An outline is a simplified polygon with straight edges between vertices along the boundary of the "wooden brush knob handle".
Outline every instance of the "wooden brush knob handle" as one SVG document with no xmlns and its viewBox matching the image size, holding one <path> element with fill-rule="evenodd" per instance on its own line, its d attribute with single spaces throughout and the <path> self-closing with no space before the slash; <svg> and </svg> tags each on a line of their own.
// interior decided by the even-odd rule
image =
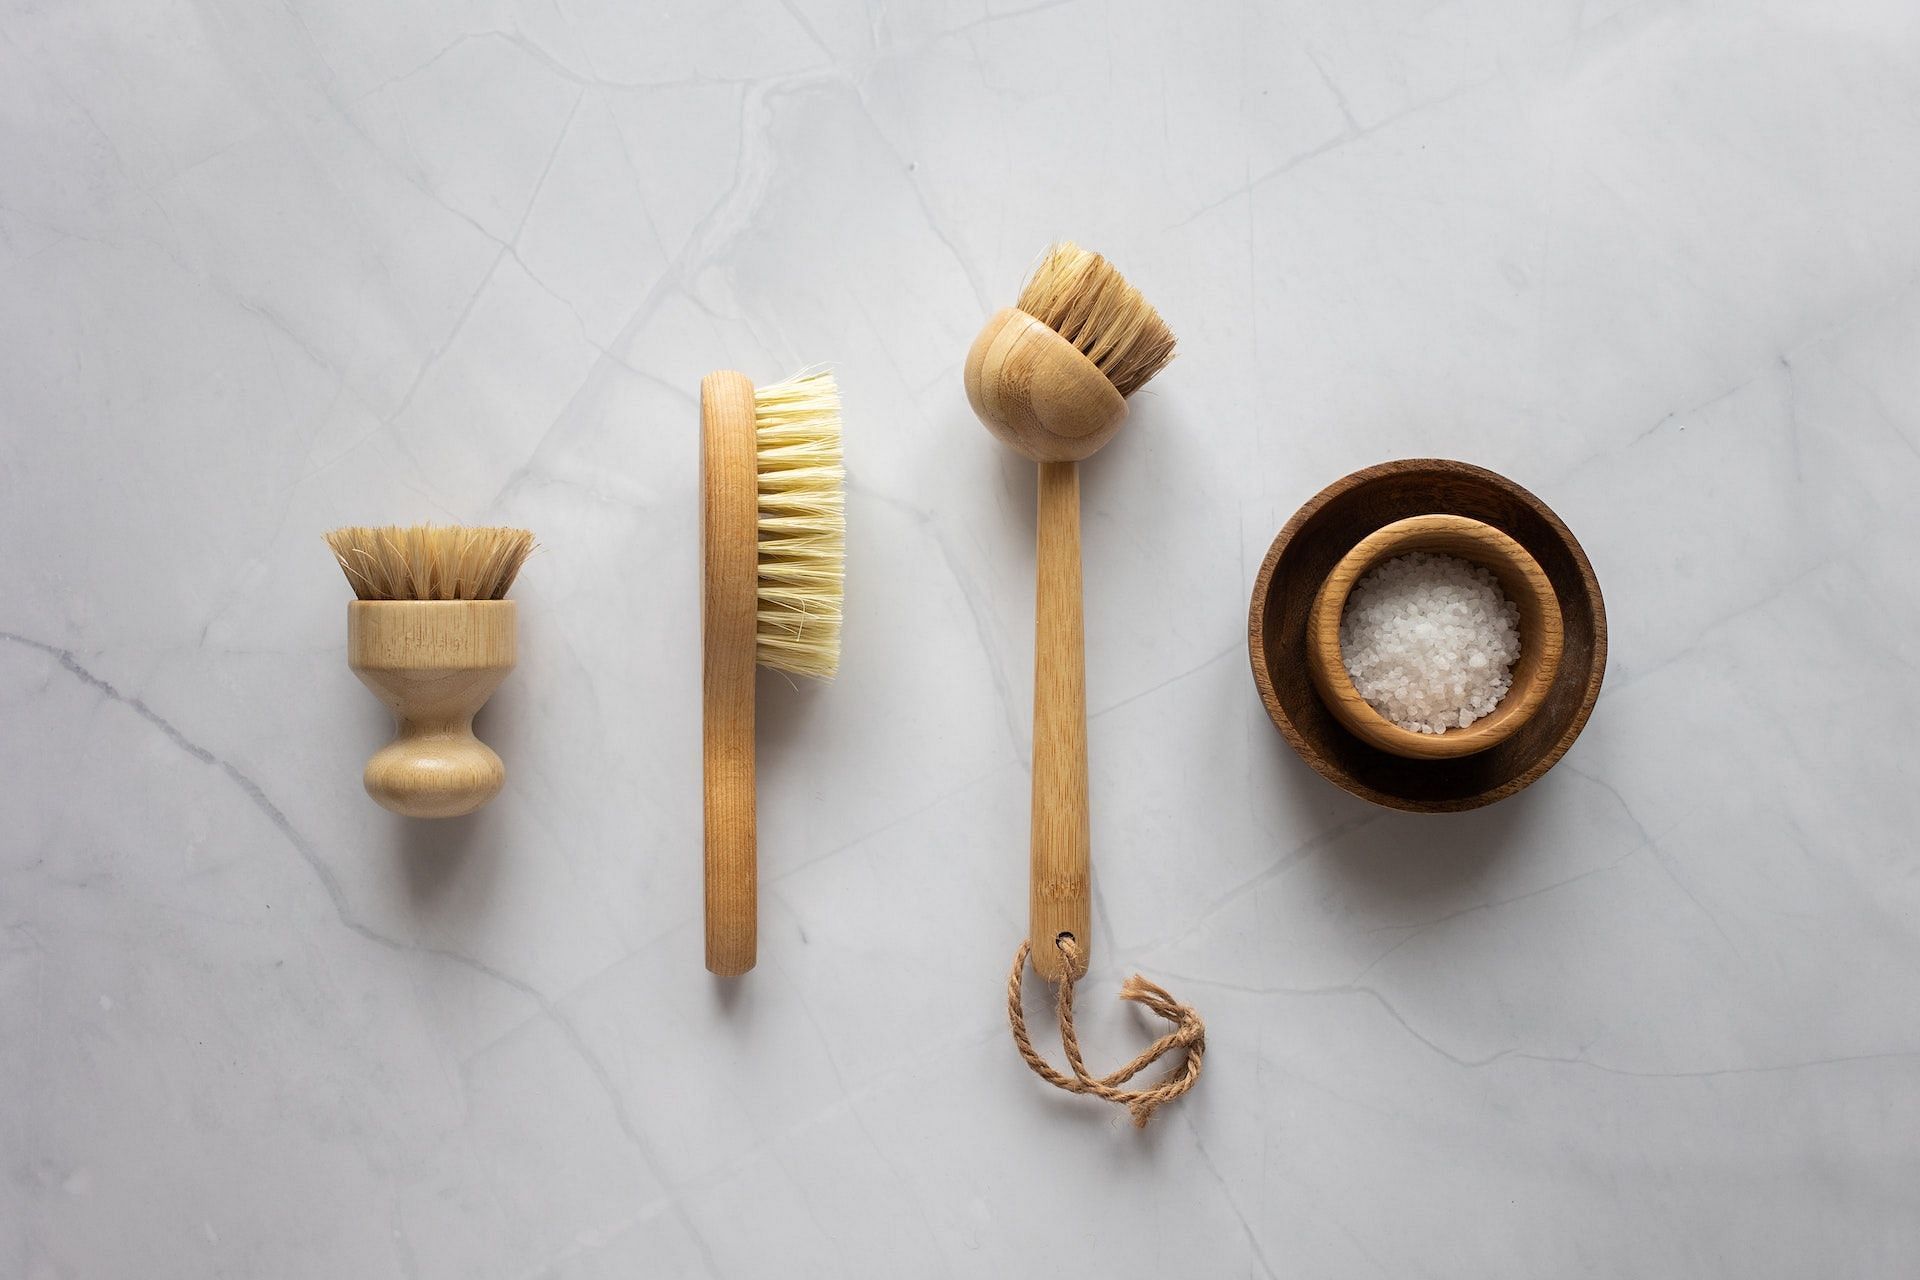
<svg viewBox="0 0 1920 1280">
<path fill-rule="evenodd" d="M 973 411 L 998 439 L 1038 462 L 1080 460 L 1095 452 L 1112 438 L 1127 417 L 1126 401 L 1097 365 L 1063 337 L 1034 316 L 1009 307 L 992 316 L 971 347 L 963 371 L 963 382 Z"/>
<path fill-rule="evenodd" d="M 505 781 L 505 768 L 498 755 L 471 733 L 471 719 L 451 724 L 401 720 L 399 737 L 371 757 L 362 776 L 367 793 L 385 808 L 409 817 L 428 818 L 461 816 L 479 809 L 498 794 Z"/>
<path fill-rule="evenodd" d="M 1030 934 L 1034 966 L 1044 979 L 1057 982 L 1066 974 L 1056 939 L 1070 933 L 1083 960 L 1090 954 L 1090 838 L 1078 475 L 1074 462 L 1042 462 L 1039 467 L 1036 572 L 1036 626 L 1031 823 Z"/>
<path fill-rule="evenodd" d="M 504 785 L 505 769 L 498 755 L 473 735 L 472 720 L 517 660 L 516 609 L 513 601 L 355 601 L 349 605 L 349 666 L 395 714 L 399 735 L 370 759 L 363 775 L 366 790 L 381 806 L 410 817 L 452 817 L 472 812 L 491 800 Z"/>
</svg>

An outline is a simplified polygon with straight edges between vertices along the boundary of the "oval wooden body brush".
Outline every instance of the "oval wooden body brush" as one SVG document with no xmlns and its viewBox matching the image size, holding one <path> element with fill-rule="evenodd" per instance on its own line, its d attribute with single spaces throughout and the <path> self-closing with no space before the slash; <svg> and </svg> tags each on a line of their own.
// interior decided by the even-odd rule
<svg viewBox="0 0 1920 1280">
<path fill-rule="evenodd" d="M 387 809 L 411 817 L 453 817 L 472 812 L 491 800 L 504 785 L 505 771 L 498 754 L 472 734 L 472 719 L 512 668 L 517 658 L 516 605 L 503 598 L 533 547 L 533 535 L 525 530 L 494 527 L 387 526 L 338 528 L 325 537 L 358 597 L 348 608 L 349 666 L 395 715 L 399 735 L 369 760 L 362 779 L 370 796 Z"/>
<path fill-rule="evenodd" d="M 1167 1019 L 1175 1028 L 1123 1068 L 1104 1076 L 1091 1076 L 1081 1059 L 1072 1021 L 1072 990 L 1090 955 L 1090 839 L 1078 465 L 1111 439 L 1127 417 L 1126 399 L 1172 359 L 1176 339 L 1154 310 L 1105 258 L 1069 243 L 1053 246 L 1022 290 L 1017 307 L 1003 310 L 989 321 L 969 351 L 963 377 L 970 404 L 993 435 L 1039 464 L 1036 566 L 1036 627 L 1028 942 L 1017 952 L 1007 996 L 1015 1043 L 1031 1068 L 1052 1085 L 1126 1105 L 1142 1127 L 1156 1107 L 1187 1091 L 1199 1076 L 1205 1030 L 1197 1014 L 1136 974 L 1121 993 Z M 1057 985 L 1058 1017 L 1072 1075 L 1060 1074 L 1034 1049 L 1026 1031 L 1020 981 L 1029 954 L 1038 974 Z M 1151 1062 L 1178 1047 L 1185 1059 L 1168 1078 L 1146 1088 L 1122 1087 Z"/>
<path fill-rule="evenodd" d="M 844 508 L 839 399 L 831 374 L 811 372 L 758 390 L 743 374 L 723 370 L 706 376 L 701 387 L 702 472 L 703 728 L 706 968 L 721 976 L 739 975 L 754 967 L 757 945 L 757 841 L 755 803 L 755 665 L 828 680 L 837 672 L 844 577 Z"/>
</svg>

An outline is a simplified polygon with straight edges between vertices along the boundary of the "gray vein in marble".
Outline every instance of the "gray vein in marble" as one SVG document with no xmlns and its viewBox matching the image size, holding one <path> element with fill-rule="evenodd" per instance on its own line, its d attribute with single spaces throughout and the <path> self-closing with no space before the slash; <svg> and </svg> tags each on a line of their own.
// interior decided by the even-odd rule
<svg viewBox="0 0 1920 1280">
<path fill-rule="evenodd" d="M 67 672 L 108 699 L 128 708 L 188 755 L 221 771 L 282 835 L 319 882 L 340 924 L 356 935 L 383 948 L 446 960 L 478 973 L 529 998 L 563 1035 L 604 1091 L 620 1129 L 651 1169 L 664 1177 L 664 1168 L 646 1135 L 631 1117 L 623 1094 L 573 1021 L 535 986 L 484 962 L 453 950 L 400 940 L 373 929 L 354 916 L 338 879 L 317 850 L 298 831 L 260 785 L 239 768 L 187 736 L 137 696 L 126 694 L 79 662 L 71 651 L 10 632 L 0 632 L 0 639 L 50 656 Z M 682 1207 L 678 1211 L 683 1227 L 713 1266 L 709 1249 Z"/>
<path fill-rule="evenodd" d="M 1183 1121 L 1193 1140 L 1194 1148 L 1202 1166 L 1211 1178 L 1222 1200 L 1237 1221 L 1262 1272 L 1270 1280 L 1277 1280 L 1277 1275 L 1253 1225 L 1239 1205 L 1230 1185 L 1219 1169 L 1190 1116 L 1183 1116 Z"/>
<path fill-rule="evenodd" d="M 1089 721 L 1101 718 L 1182 682 L 1232 656 L 1246 653 L 1247 647 L 1243 642 L 1236 642 L 1199 663 L 1182 671 L 1166 677 L 1147 687 L 1089 714 Z"/>
<path fill-rule="evenodd" d="M 1295 845 L 1255 875 L 1237 884 L 1223 894 L 1213 899 L 1194 915 L 1192 923 L 1178 934 L 1148 948 L 1149 954 L 1179 945 L 1201 929 L 1211 919 L 1246 895 L 1283 876 L 1305 859 L 1384 819 L 1385 812 L 1376 810 L 1350 817 Z"/>
<path fill-rule="evenodd" d="M 1446 105 L 1494 84 L 1502 77 L 1495 74 L 1405 108 L 1370 125 L 1346 128 L 1319 144 L 1290 157 L 1281 163 L 1246 180 L 1240 185 L 1166 228 L 1168 232 L 1180 230 L 1236 200 L 1250 198 L 1259 188 L 1323 157 L 1362 141 L 1431 109 Z"/>
</svg>

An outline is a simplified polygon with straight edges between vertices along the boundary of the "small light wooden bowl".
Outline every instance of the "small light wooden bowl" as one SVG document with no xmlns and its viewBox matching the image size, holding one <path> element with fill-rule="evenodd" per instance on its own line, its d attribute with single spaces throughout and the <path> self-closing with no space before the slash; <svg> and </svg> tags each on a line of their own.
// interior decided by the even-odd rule
<svg viewBox="0 0 1920 1280">
<path fill-rule="evenodd" d="M 1342 477 L 1308 501 L 1276 535 L 1254 583 L 1249 614 L 1249 656 L 1260 696 L 1281 735 L 1309 766 L 1342 789 L 1376 804 L 1414 812 L 1453 812 L 1473 809 L 1513 795 L 1544 775 L 1565 753 L 1583 729 L 1599 695 L 1607 657 L 1607 628 L 1600 586 L 1578 541 L 1551 509 L 1519 484 L 1484 468 L 1449 460 L 1409 459 L 1380 464 Z M 1562 616 L 1563 656 L 1539 706 L 1502 742 L 1462 757 L 1414 759 L 1383 750 L 1352 731 L 1332 713 L 1309 674 L 1308 636 L 1314 600 L 1337 564 L 1364 538 L 1398 520 L 1438 512 L 1464 516 L 1496 528 L 1519 544 L 1536 561 L 1553 587 Z"/>
<path fill-rule="evenodd" d="M 1429 514 L 1400 519 L 1367 535 L 1336 563 L 1316 594 L 1308 624 L 1306 657 L 1313 684 L 1333 715 L 1350 731 L 1379 749 L 1413 760 L 1450 759 L 1489 749 L 1511 737 L 1538 710 L 1558 673 L 1563 647 L 1563 620 L 1554 588 L 1536 560 L 1516 540 L 1480 520 L 1454 514 Z M 1340 637 L 1341 620 L 1351 591 L 1364 575 L 1387 560 L 1414 552 L 1446 554 L 1486 567 L 1518 608 L 1521 653 L 1512 670 L 1512 685 L 1493 712 L 1467 725 L 1432 734 L 1407 730 L 1386 719 L 1359 694 L 1345 665 Z"/>
</svg>

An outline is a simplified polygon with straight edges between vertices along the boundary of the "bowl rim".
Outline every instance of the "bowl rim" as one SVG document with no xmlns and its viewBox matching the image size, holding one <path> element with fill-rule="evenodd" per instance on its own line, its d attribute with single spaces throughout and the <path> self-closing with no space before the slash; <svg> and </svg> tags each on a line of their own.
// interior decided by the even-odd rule
<svg viewBox="0 0 1920 1280">
<path fill-rule="evenodd" d="M 1534 556 L 1512 536 L 1488 522 L 1450 512 L 1433 512 L 1399 518 L 1364 535 L 1345 553 L 1321 583 L 1309 612 L 1307 638 L 1310 675 L 1328 710 L 1352 732 L 1383 750 L 1414 760 L 1457 758 L 1493 748 L 1523 727 L 1542 704 L 1557 675 L 1563 654 L 1562 617 L 1557 592 Z M 1368 571 L 1394 557 L 1423 549 L 1415 544 L 1448 527 L 1473 530 L 1476 537 L 1492 543 L 1507 563 L 1498 565 L 1463 552 L 1448 553 L 1491 570 L 1500 578 L 1503 595 L 1514 595 L 1505 571 L 1518 564 L 1518 574 L 1531 588 L 1519 604 L 1540 614 L 1533 644 L 1547 646 L 1523 682 L 1509 691 L 1493 711 L 1470 724 L 1431 735 L 1409 730 L 1389 721 L 1361 697 L 1344 663 L 1338 630 L 1351 592 Z M 1521 663 L 1526 662 L 1527 642 L 1524 630 Z"/>
<path fill-rule="evenodd" d="M 1491 469 L 1459 460 L 1435 457 L 1411 457 L 1382 461 L 1341 476 L 1318 491 L 1296 510 L 1274 537 L 1256 575 L 1248 608 L 1248 654 L 1254 680 L 1270 719 L 1297 756 L 1316 773 L 1341 790 L 1384 807 L 1417 813 L 1464 812 L 1497 802 L 1526 788 L 1557 764 L 1585 728 L 1603 685 L 1608 649 L 1606 612 L 1602 590 L 1583 547 L 1555 512 L 1524 486 Z M 1527 506 L 1554 531 L 1574 561 L 1593 618 L 1592 655 L 1582 697 L 1561 736 L 1528 767 L 1498 785 L 1474 794 L 1440 800 L 1418 800 L 1373 786 L 1354 775 L 1332 767 L 1294 723 L 1274 687 L 1268 668 L 1268 645 L 1264 617 L 1280 559 L 1298 532 L 1330 503 L 1358 487 L 1392 475 L 1415 471 L 1450 472 L 1494 484 Z"/>
</svg>

